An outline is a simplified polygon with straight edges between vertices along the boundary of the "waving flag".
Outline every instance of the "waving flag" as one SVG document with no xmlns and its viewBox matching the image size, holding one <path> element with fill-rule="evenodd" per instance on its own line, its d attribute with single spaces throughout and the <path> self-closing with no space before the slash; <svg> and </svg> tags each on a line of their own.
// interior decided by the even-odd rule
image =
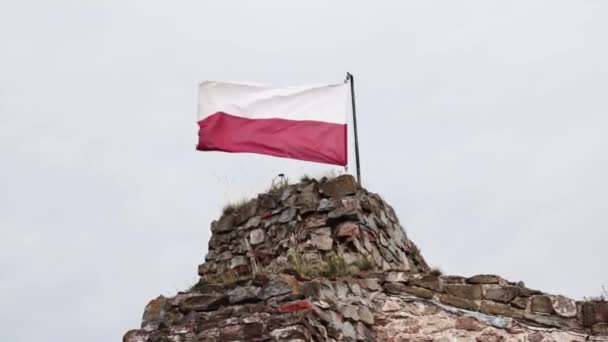
<svg viewBox="0 0 608 342">
<path fill-rule="evenodd" d="M 272 87 L 212 81 L 201 82 L 199 89 L 199 103 L 198 112 L 199 138 L 197 150 L 204 151 L 247 152 L 338 165 L 347 165 L 347 137 L 346 120 L 348 88 L 346 84 L 274 88 Z"/>
</svg>

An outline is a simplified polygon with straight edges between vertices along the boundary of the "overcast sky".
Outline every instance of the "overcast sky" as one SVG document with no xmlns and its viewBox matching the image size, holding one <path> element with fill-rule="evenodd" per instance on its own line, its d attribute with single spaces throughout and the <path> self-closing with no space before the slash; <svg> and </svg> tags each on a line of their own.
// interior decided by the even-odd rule
<svg viewBox="0 0 608 342">
<path fill-rule="evenodd" d="M 9 342 L 52 341 L 118 341 L 127 330 L 138 327 L 145 304 L 159 294 L 171 295 L 197 281 L 196 266 L 203 261 L 210 232 L 209 225 L 226 201 L 255 195 L 269 186 L 273 176 L 283 171 L 293 180 L 305 173 L 316 175 L 333 169 L 323 165 L 262 156 L 195 152 L 196 132 L 197 83 L 205 79 L 244 81 L 285 85 L 342 81 L 347 70 L 356 76 L 363 183 L 394 206 L 411 239 L 419 245 L 428 262 L 449 274 L 497 273 L 513 281 L 523 280 L 528 286 L 577 298 L 599 294 L 602 283 L 608 285 L 608 61 L 608 1 L 304 1 L 297 5 L 292 1 L 48 1 L 0 0 L 0 340 Z"/>
</svg>

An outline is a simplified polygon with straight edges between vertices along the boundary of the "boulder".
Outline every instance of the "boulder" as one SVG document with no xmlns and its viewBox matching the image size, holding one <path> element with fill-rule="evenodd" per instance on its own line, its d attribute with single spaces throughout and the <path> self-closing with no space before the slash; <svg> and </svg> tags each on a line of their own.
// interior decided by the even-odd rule
<svg viewBox="0 0 608 342">
<path fill-rule="evenodd" d="M 327 180 L 319 186 L 319 192 L 323 195 L 329 197 L 343 197 L 349 195 L 355 194 L 358 188 L 358 185 L 354 177 L 350 175 L 342 175 L 335 178 Z"/>
</svg>

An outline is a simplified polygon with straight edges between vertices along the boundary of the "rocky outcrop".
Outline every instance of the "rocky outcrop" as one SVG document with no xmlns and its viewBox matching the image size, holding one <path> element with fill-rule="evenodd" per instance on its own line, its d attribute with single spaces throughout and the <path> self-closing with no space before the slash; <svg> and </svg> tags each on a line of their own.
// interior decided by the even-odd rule
<svg viewBox="0 0 608 342">
<path fill-rule="evenodd" d="M 608 340 L 608 302 L 582 302 L 530 289 L 520 282 L 511 282 L 495 275 L 479 275 L 471 277 L 445 276 L 430 270 L 417 248 L 407 237 L 392 208 L 378 196 L 358 187 L 352 176 L 342 176 L 330 180 L 310 181 L 275 188 L 251 201 L 227 209 L 222 217 L 213 223 L 208 255 L 199 269 L 200 281 L 190 289 L 170 298 L 159 296 L 145 307 L 141 328 L 129 331 L 124 337 L 125 342 L 257 341 L 573 341 Z"/>
</svg>

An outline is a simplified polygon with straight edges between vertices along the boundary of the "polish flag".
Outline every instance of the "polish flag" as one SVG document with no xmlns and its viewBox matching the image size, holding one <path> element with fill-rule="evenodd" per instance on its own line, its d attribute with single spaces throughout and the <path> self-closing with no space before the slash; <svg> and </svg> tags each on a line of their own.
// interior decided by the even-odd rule
<svg viewBox="0 0 608 342">
<path fill-rule="evenodd" d="M 331 85 L 288 87 L 281 88 L 224 82 L 207 81 L 200 84 L 198 114 L 199 136 L 197 150 L 204 151 L 247 152 L 308 161 L 338 165 L 347 165 L 347 135 L 346 120 L 348 87 L 345 83 Z"/>
</svg>

